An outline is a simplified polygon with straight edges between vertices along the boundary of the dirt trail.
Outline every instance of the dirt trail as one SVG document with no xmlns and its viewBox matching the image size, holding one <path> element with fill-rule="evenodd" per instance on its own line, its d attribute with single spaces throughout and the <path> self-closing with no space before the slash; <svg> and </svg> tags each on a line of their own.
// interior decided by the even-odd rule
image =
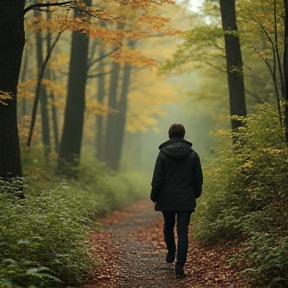
<svg viewBox="0 0 288 288">
<path fill-rule="evenodd" d="M 100 231 L 92 235 L 101 263 L 95 272 L 95 279 L 83 288 L 103 288 L 107 287 L 116 288 L 156 288 L 163 287 L 167 288 L 192 287 L 196 288 L 219 287 L 250 287 L 243 283 L 235 273 L 237 272 L 237 267 L 232 267 L 226 263 L 225 257 L 228 258 L 230 253 L 234 253 L 229 246 L 226 250 L 221 247 L 220 251 L 207 249 L 198 247 L 199 245 L 190 237 L 190 242 L 187 262 L 185 271 L 188 277 L 185 279 L 175 279 L 174 274 L 174 264 L 167 264 L 165 261 L 166 252 L 162 234 L 162 230 L 163 222 L 161 213 L 154 211 L 153 203 L 149 200 L 140 201 L 120 211 L 117 211 L 100 220 Z M 190 233 L 194 232 L 191 226 Z"/>
</svg>

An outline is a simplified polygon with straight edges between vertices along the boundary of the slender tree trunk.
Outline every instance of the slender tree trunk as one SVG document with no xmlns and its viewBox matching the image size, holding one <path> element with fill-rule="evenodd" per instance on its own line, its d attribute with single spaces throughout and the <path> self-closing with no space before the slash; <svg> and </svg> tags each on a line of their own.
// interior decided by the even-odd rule
<svg viewBox="0 0 288 288">
<path fill-rule="evenodd" d="M 288 4 L 286 0 L 284 0 L 284 12 L 285 10 L 284 17 L 284 53 L 283 58 L 284 82 L 284 93 L 283 97 L 284 103 L 284 117 L 285 137 L 287 144 L 288 142 Z"/>
<path fill-rule="evenodd" d="M 114 165 L 115 155 L 115 146 L 118 145 L 118 139 L 115 138 L 116 133 L 117 121 L 117 112 L 108 113 L 106 126 L 105 143 L 105 161 L 110 168 L 115 169 Z M 112 70 L 110 76 L 110 85 L 108 105 L 110 109 L 117 110 L 117 98 L 118 88 L 120 69 L 120 64 L 113 62 L 112 66 Z"/>
<path fill-rule="evenodd" d="M 114 169 L 119 170 L 121 158 L 123 143 L 124 143 L 125 129 L 126 119 L 126 115 L 128 103 L 128 97 L 130 81 L 131 74 L 132 70 L 132 66 L 129 64 L 125 64 L 123 69 L 122 82 L 121 92 L 118 109 L 119 113 L 117 115 L 118 120 L 117 121 L 117 127 L 115 135 L 115 139 L 117 139 L 117 144 L 119 145 L 115 145 L 115 158 L 113 162 L 113 165 Z M 130 49 L 134 49 L 135 47 L 135 41 L 129 40 L 128 44 Z"/>
<path fill-rule="evenodd" d="M 19 138 L 17 124 L 17 87 L 25 38 L 24 29 L 24 16 L 23 11 L 25 2 L 22 0 L 1 0 L 0 3 L 0 91 L 7 92 L 12 96 L 12 99 L 7 101 L 8 106 L 0 104 L 0 177 L 7 177 L 8 174 L 11 178 L 18 177 L 22 177 L 22 172 L 20 151 Z M 22 186 L 21 184 L 20 190 L 22 190 Z"/>
<path fill-rule="evenodd" d="M 72 34 L 70 69 L 68 83 L 68 92 L 64 120 L 63 132 L 59 151 L 58 162 L 58 173 L 63 174 L 69 177 L 77 178 L 77 172 L 74 168 L 78 168 L 80 160 L 80 154 L 83 130 L 85 105 L 85 92 L 87 77 L 88 48 L 89 40 L 88 36 L 78 31 L 74 31 Z M 91 0 L 85 0 L 86 5 L 91 6 Z"/>
<path fill-rule="evenodd" d="M 243 73 L 243 67 L 241 51 L 237 25 L 236 18 L 235 0 L 220 0 L 220 6 L 222 21 L 222 25 L 224 33 L 225 43 L 225 47 L 227 66 L 227 71 L 229 92 L 230 112 L 230 116 L 246 116 L 247 114 L 246 108 L 245 91 Z M 238 119 L 232 117 L 231 122 L 232 130 L 234 131 L 238 128 L 242 126 L 242 121 Z"/>
<path fill-rule="evenodd" d="M 104 119 L 103 115 L 97 115 L 96 118 L 96 151 L 97 159 L 102 162 L 105 161 L 105 157 L 104 134 Z M 105 61 L 103 58 L 100 62 L 99 67 L 98 85 L 98 89 L 97 98 L 98 103 L 103 103 L 105 95 Z M 99 47 L 99 58 L 103 57 L 105 53 L 105 51 L 104 47 Z"/>
<path fill-rule="evenodd" d="M 51 101 L 51 110 L 52 124 L 54 140 L 54 149 L 57 154 L 59 151 L 59 133 L 58 124 L 57 109 L 55 105 L 55 96 L 52 90 L 49 96 L 49 97 Z M 55 81 L 55 77 L 53 72 L 49 70 L 48 73 L 48 78 L 54 81 Z"/>
<path fill-rule="evenodd" d="M 58 134 L 59 136 L 58 127 L 57 110 L 56 106 L 54 105 L 55 101 L 55 97 L 53 92 L 51 92 L 50 95 L 51 102 L 52 108 L 51 107 L 52 119 L 52 123 L 54 139 L 54 149 L 57 154 L 59 151 L 59 139 Z"/>
<path fill-rule="evenodd" d="M 23 61 L 23 66 L 21 72 L 20 80 L 23 84 L 28 77 L 27 78 L 28 70 L 28 56 L 27 49 L 24 54 Z M 25 98 L 23 98 L 21 102 L 21 114 L 20 116 L 23 121 L 25 115 L 27 115 L 27 102 Z"/>
<path fill-rule="evenodd" d="M 51 91 L 49 97 L 49 98 L 51 102 L 51 115 L 52 125 L 54 140 L 54 149 L 57 154 L 59 151 L 59 137 L 58 124 L 57 113 L 57 109 L 55 105 L 55 96 L 53 92 L 54 91 Z M 47 51 L 51 51 L 52 46 L 52 34 L 50 30 L 48 28 L 47 33 Z M 48 68 L 46 73 L 47 75 L 47 79 L 54 81 L 56 80 L 54 72 L 52 71 L 47 67 Z M 51 18 L 51 14 L 49 13 L 47 13 L 47 20 L 50 20 Z"/>
<path fill-rule="evenodd" d="M 40 89 L 35 93 L 40 93 L 40 97 L 41 115 L 42 139 L 42 140 L 44 148 L 44 156 L 48 156 L 51 151 L 50 150 L 50 132 L 49 123 L 48 102 L 48 97 L 46 87 L 42 84 L 40 84 Z M 43 49 L 42 32 L 37 30 L 36 35 L 36 43 L 37 63 L 38 77 L 41 77 L 42 69 L 43 63 L 44 65 L 43 53 Z M 34 10 L 34 15 L 37 17 L 41 17 L 41 16 L 38 10 Z M 47 53 L 49 53 L 49 50 L 47 50 Z M 44 74 L 47 75 L 47 72 Z M 42 78 L 40 81 L 42 82 Z"/>
<path fill-rule="evenodd" d="M 126 116 L 126 115 L 128 100 L 127 101 L 128 96 L 130 80 L 131 72 L 132 68 L 130 64 L 125 64 L 124 68 L 121 92 L 121 95 L 118 110 L 119 108 L 119 112 L 117 115 L 118 120 L 117 121 L 117 131 L 116 129 L 115 134 L 117 141 L 117 145 L 115 145 L 115 156 L 113 163 L 113 167 L 115 170 L 119 170 L 120 163 L 125 132 Z"/>
</svg>

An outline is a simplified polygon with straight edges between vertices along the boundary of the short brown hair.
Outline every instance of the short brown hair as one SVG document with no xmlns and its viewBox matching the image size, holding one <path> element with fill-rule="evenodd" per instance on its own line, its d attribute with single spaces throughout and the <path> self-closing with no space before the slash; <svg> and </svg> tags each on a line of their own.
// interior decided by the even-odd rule
<svg viewBox="0 0 288 288">
<path fill-rule="evenodd" d="M 185 129 L 183 125 L 179 123 L 175 124 L 172 124 L 169 129 L 168 132 L 169 138 L 184 138 L 185 134 Z"/>
</svg>

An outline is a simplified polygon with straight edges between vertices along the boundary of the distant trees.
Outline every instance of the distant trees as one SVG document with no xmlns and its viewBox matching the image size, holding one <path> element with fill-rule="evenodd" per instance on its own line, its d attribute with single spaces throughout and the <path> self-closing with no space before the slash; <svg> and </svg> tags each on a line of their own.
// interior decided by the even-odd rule
<svg viewBox="0 0 288 288">
<path fill-rule="evenodd" d="M 273 93 L 277 101 L 278 109 L 279 113 L 280 125 L 284 125 L 286 142 L 288 142 L 288 107 L 287 103 L 288 99 L 288 46 L 288 5 L 286 0 L 279 0 L 259 1 L 247 1 L 243 0 L 238 3 L 242 25 L 247 29 L 245 33 L 250 33 L 250 42 L 254 47 L 254 52 L 263 60 L 267 67 L 271 77 L 269 82 L 273 83 Z M 237 31 L 235 7 L 235 1 L 228 1 L 220 0 L 222 21 L 225 37 L 227 65 L 229 60 L 233 62 L 230 63 L 230 68 L 227 66 L 228 73 L 228 83 L 231 82 L 233 73 L 237 76 L 233 78 L 236 82 L 229 87 L 229 92 L 231 96 L 231 87 L 238 96 L 238 102 L 236 98 L 230 103 L 230 107 L 238 108 L 240 113 L 235 115 L 245 116 L 244 102 L 242 97 L 244 84 L 242 84 L 243 76 L 241 53 L 239 42 L 239 35 Z M 227 47 L 228 39 L 230 39 L 230 43 Z M 233 127 L 233 118 L 232 120 L 232 129 Z M 261 98 L 260 95 L 255 97 Z"/>
<path fill-rule="evenodd" d="M 13 177 L 22 176 L 22 172 L 19 139 L 17 124 L 17 86 L 24 43 L 24 15 L 27 16 L 26 29 L 32 29 L 35 33 L 30 44 L 37 46 L 37 62 L 32 62 L 38 66 L 37 76 L 38 80 L 37 91 L 35 91 L 35 79 L 29 80 L 34 86 L 26 87 L 25 92 L 36 95 L 28 143 L 30 144 L 32 138 L 38 99 L 41 104 L 42 130 L 42 144 L 48 148 L 44 150 L 47 156 L 51 150 L 49 146 L 53 144 L 58 147 L 58 133 L 56 107 L 61 102 L 52 84 L 54 78 L 52 72 L 46 73 L 44 69 L 50 70 L 50 63 L 45 62 L 50 56 L 50 49 L 56 42 L 51 41 L 55 35 L 69 29 L 72 33 L 71 59 L 68 80 L 68 94 L 66 104 L 62 135 L 59 152 L 58 170 L 65 175 L 74 177 L 76 174 L 65 171 L 63 163 L 66 162 L 72 170 L 79 165 L 82 141 L 85 106 L 85 93 L 88 69 L 87 64 L 87 58 L 89 53 L 89 37 L 98 38 L 104 48 L 107 43 L 110 64 L 118 68 L 111 71 L 103 71 L 107 76 L 99 77 L 99 102 L 103 101 L 103 106 L 107 105 L 108 95 L 107 91 L 111 90 L 111 107 L 106 106 L 109 113 L 107 119 L 116 116 L 116 123 L 103 123 L 98 119 L 102 134 L 102 145 L 98 152 L 103 153 L 103 148 L 109 141 L 104 142 L 105 135 L 102 133 L 113 128 L 113 142 L 117 139 L 122 143 L 113 143 L 112 149 L 115 154 L 112 161 L 102 158 L 112 169 L 118 169 L 121 157 L 121 149 L 124 137 L 128 95 L 131 75 L 132 65 L 147 66 L 157 63 L 140 54 L 125 48 L 125 43 L 138 38 L 145 38 L 147 34 L 153 31 L 157 34 L 167 21 L 167 17 L 152 16 L 147 13 L 153 13 L 153 9 L 143 11 L 137 15 L 130 5 L 135 9 L 152 4 L 145 1 L 125 4 L 119 9 L 119 2 L 115 9 L 110 7 L 104 8 L 105 2 L 101 9 L 90 7 L 93 1 L 89 0 L 80 2 L 68 1 L 51 2 L 45 1 L 35 1 L 5 0 L 0 3 L 0 47 L 0 122 L 0 177 L 4 177 L 8 174 Z M 50 5 L 54 8 L 58 6 L 65 7 L 65 11 L 72 9 L 78 12 L 77 19 L 72 21 L 69 13 L 57 13 L 57 8 L 50 12 L 49 17 L 41 17 L 41 12 L 48 11 Z M 128 18 L 129 30 L 115 29 L 116 24 L 124 26 L 125 13 L 131 14 Z M 118 80 L 112 77 L 109 86 L 107 80 L 116 70 L 118 74 Z M 26 116 L 31 108 L 31 103 L 24 102 Z M 34 18 L 26 12 L 39 9 Z M 24 74 L 31 62 L 25 60 Z M 53 125 L 54 139 L 50 138 L 50 130 Z M 116 56 L 111 53 L 115 49 L 110 47 L 117 47 L 118 51 Z M 99 48 L 100 59 L 106 51 Z M 110 22 L 108 26 L 101 24 L 101 20 Z M 23 76 L 23 80 L 28 82 L 27 77 Z M 45 34 L 41 33 L 42 25 L 44 30 Z M 108 8 L 113 10 L 109 14 Z M 47 47 L 42 44 L 47 42 Z M 125 50 L 125 56 L 121 54 Z M 57 20 L 53 19 L 56 14 Z M 89 22 L 84 20 L 89 18 Z"/>
<path fill-rule="evenodd" d="M 288 120 L 287 97 L 288 93 L 287 74 L 287 39 L 288 32 L 287 1 L 279 0 L 258 1 L 238 0 L 226 1 L 221 0 L 217 1 L 206 1 L 205 10 L 209 24 L 203 22 L 184 34 L 184 43 L 180 45 L 172 60 L 168 61 L 163 67 L 164 70 L 171 70 L 176 68 L 189 69 L 188 64 L 197 68 L 201 67 L 204 76 L 213 68 L 216 73 L 226 71 L 228 79 L 230 115 L 237 115 L 231 119 L 231 125 L 233 130 L 242 124 L 236 116 L 246 116 L 246 103 L 252 111 L 255 107 L 255 103 L 262 103 L 266 102 L 277 103 L 278 107 L 280 124 L 285 126 L 285 136 L 288 143 Z M 223 69 L 223 60 L 226 60 L 226 69 Z M 222 26 L 221 32 L 218 25 L 221 20 Z M 224 46 L 223 43 L 223 31 L 224 35 Z"/>
<path fill-rule="evenodd" d="M 288 59 L 288 5 L 286 0 L 269 0 L 264 2 L 262 1 L 245 1 L 243 0 L 239 2 L 241 20 L 249 28 L 248 32 L 254 36 L 250 38 L 254 46 L 254 53 L 258 55 L 260 59 L 264 62 L 267 67 L 270 74 L 270 82 L 272 83 L 273 93 L 277 102 L 280 121 L 280 125 L 284 125 L 286 142 L 288 142 L 288 108 L 287 104 L 288 98 Z M 262 44 L 264 41 L 265 45 Z"/>
<path fill-rule="evenodd" d="M 117 123 L 117 127 L 115 133 L 115 144 L 114 149 L 115 151 L 113 164 L 114 162 L 113 168 L 117 170 L 119 169 L 123 146 L 124 143 L 125 127 L 127 115 L 128 105 L 128 96 L 132 70 L 132 65 L 128 63 L 126 63 L 123 68 L 122 79 L 120 89 L 120 97 L 118 106 Z M 133 41 L 131 41 L 131 46 L 133 45 Z"/>
<path fill-rule="evenodd" d="M 209 16 L 207 21 L 211 21 L 211 23 L 200 22 L 184 34 L 184 43 L 180 45 L 172 60 L 169 60 L 163 67 L 164 71 L 182 67 L 188 70 L 192 68 L 202 70 L 205 79 L 205 71 L 207 76 L 212 67 L 214 78 L 216 74 L 226 72 L 228 85 L 228 100 L 230 112 L 230 119 L 231 127 L 233 131 L 242 126 L 240 118 L 247 115 L 242 54 L 240 44 L 240 39 L 237 26 L 235 0 L 227 1 L 221 0 L 219 1 L 206 1 L 212 3 L 210 9 L 205 10 Z M 222 96 L 218 95 L 213 95 L 223 103 L 226 103 Z M 222 29 L 219 27 L 222 21 Z M 218 90 L 211 86 L 214 91 Z M 207 85 L 206 89 L 209 89 L 209 85 Z"/>
</svg>

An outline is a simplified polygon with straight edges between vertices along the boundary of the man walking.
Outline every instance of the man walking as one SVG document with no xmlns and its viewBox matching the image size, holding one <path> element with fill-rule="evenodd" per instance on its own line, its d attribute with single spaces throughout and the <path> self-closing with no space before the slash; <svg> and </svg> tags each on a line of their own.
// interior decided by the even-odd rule
<svg viewBox="0 0 288 288">
<path fill-rule="evenodd" d="M 202 191 L 203 177 L 200 159 L 197 153 L 191 148 L 193 143 L 184 140 L 185 132 L 185 127 L 181 124 L 172 124 L 168 131 L 169 140 L 159 146 L 160 151 L 155 164 L 152 180 L 152 187 L 150 197 L 152 201 L 156 203 L 155 210 L 162 212 L 164 220 L 164 226 L 163 233 L 168 252 L 166 256 L 166 263 L 172 263 L 175 259 L 176 251 L 177 255 L 175 266 L 175 272 L 176 278 L 185 278 L 184 267 L 187 258 L 188 244 L 188 228 L 190 221 L 191 213 L 195 211 L 196 203 L 196 199 L 200 197 Z M 175 223 L 177 220 L 177 236 L 178 234 L 177 251 L 176 246 L 174 232 Z"/>
</svg>

